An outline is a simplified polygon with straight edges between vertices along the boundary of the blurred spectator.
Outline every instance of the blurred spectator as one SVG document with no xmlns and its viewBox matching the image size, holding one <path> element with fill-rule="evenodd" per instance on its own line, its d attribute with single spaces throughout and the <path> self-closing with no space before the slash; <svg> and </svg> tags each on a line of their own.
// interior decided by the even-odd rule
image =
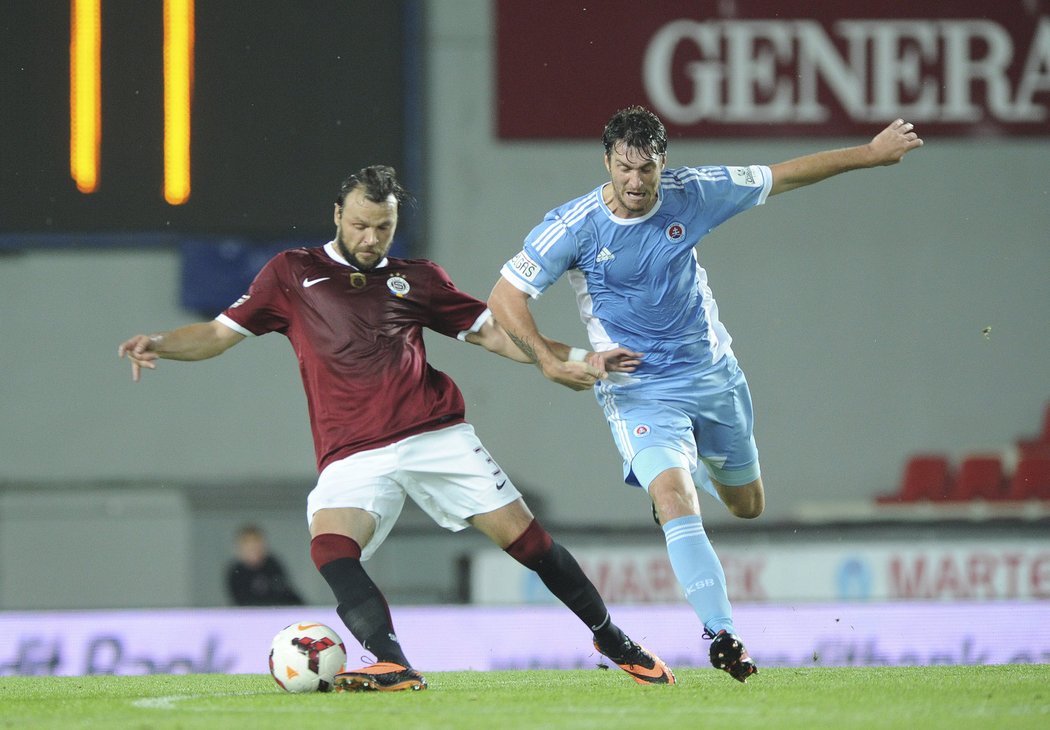
<svg viewBox="0 0 1050 730">
<path fill-rule="evenodd" d="M 265 535 L 258 526 L 249 524 L 242 527 L 237 531 L 235 547 L 237 559 L 230 564 L 227 573 L 228 592 L 234 604 L 244 606 L 302 605 L 303 601 L 290 583 L 282 564 L 270 551 Z"/>
</svg>

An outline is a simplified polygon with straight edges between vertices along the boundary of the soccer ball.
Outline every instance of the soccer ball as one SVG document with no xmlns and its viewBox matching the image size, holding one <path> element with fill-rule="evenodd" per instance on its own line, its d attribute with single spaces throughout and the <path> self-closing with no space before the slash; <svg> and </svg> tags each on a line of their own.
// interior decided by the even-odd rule
<svg viewBox="0 0 1050 730">
<path fill-rule="evenodd" d="M 292 693 L 332 691 L 335 674 L 343 670 L 346 659 L 345 647 L 339 635 L 330 628 L 321 623 L 295 623 L 284 628 L 273 638 L 269 659 L 270 673 L 281 688 Z"/>
</svg>

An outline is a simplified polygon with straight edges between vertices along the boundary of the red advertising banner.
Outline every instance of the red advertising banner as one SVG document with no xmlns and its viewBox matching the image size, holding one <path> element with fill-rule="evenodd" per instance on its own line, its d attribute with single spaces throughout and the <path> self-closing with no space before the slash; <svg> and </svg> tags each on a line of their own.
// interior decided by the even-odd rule
<svg viewBox="0 0 1050 730">
<path fill-rule="evenodd" d="M 613 0 L 496 0 L 497 50 L 497 133 L 503 139 L 598 138 L 609 115 L 630 104 L 645 104 L 660 116 L 672 137 L 734 137 L 867 134 L 900 116 L 916 124 L 923 135 L 1050 135 L 1050 0 L 928 0 L 922 3 L 785 0 L 648 1 L 644 3 Z"/>
</svg>

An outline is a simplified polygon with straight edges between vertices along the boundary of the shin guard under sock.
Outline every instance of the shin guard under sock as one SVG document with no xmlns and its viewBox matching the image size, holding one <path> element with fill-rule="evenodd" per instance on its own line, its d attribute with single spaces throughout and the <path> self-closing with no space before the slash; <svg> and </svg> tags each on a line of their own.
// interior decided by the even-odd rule
<svg viewBox="0 0 1050 730">
<path fill-rule="evenodd" d="M 504 550 L 520 563 L 537 573 L 544 585 L 564 604 L 585 623 L 595 636 L 601 647 L 620 647 L 628 638 L 611 620 L 606 605 L 594 585 L 584 573 L 571 553 L 553 540 L 549 533 L 534 519 L 522 534 Z"/>
<path fill-rule="evenodd" d="M 337 612 L 349 631 L 360 643 L 364 649 L 375 655 L 377 661 L 389 661 L 408 667 L 409 663 L 401 648 L 394 630 L 388 604 L 384 596 L 365 571 L 360 561 L 361 550 L 359 545 L 349 537 L 333 534 L 323 534 L 315 537 L 311 542 L 311 555 L 319 571 L 329 585 L 338 603 Z"/>
<path fill-rule="evenodd" d="M 668 521 L 663 526 L 670 563 L 688 601 L 706 628 L 715 635 L 721 628 L 733 633 L 732 611 L 728 596 L 723 568 L 705 533 L 701 519 L 698 515 L 689 515 Z"/>
</svg>

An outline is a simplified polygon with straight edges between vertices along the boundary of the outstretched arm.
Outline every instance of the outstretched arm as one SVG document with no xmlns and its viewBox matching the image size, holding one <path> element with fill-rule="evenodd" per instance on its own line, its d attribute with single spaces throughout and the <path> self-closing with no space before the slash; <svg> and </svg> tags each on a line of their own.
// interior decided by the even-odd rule
<svg viewBox="0 0 1050 730">
<path fill-rule="evenodd" d="M 821 152 L 772 165 L 773 184 L 769 194 L 773 195 L 809 185 L 850 170 L 890 165 L 900 162 L 906 153 L 923 145 L 922 139 L 913 131 L 914 125 L 899 119 L 889 125 L 865 145 Z"/>
<path fill-rule="evenodd" d="M 570 357 L 572 347 L 540 335 L 540 338 L 560 362 L 562 366 L 560 384 L 575 390 L 589 389 L 597 380 L 607 377 L 606 372 L 596 365 L 584 361 L 583 357 L 571 362 L 566 362 Z M 465 339 L 469 343 L 479 345 L 490 351 L 517 362 L 533 364 L 536 360 L 532 351 L 526 352 L 520 345 L 500 324 L 495 318 L 490 317 L 477 332 L 468 334 Z"/>
<path fill-rule="evenodd" d="M 489 351 L 520 363 L 533 364 L 535 360 L 518 347 L 494 317 L 490 317 L 477 332 L 471 332 L 466 335 L 465 339 L 468 343 L 478 345 Z M 568 345 L 544 338 L 547 343 L 560 359 L 567 360 L 571 349 Z"/>
<path fill-rule="evenodd" d="M 601 352 L 586 351 L 547 337 L 541 334 L 541 338 L 557 359 L 562 361 L 588 375 L 603 379 L 608 372 L 634 372 L 641 363 L 642 354 L 620 347 Z M 492 352 L 517 362 L 535 364 L 535 360 L 521 349 L 493 316 L 476 332 L 467 334 L 465 338 L 468 343 L 479 345 Z"/>
<path fill-rule="evenodd" d="M 242 340 L 245 336 L 217 321 L 190 324 L 171 331 L 150 335 L 140 334 L 130 338 L 118 346 L 118 357 L 126 357 L 131 361 L 133 381 L 138 382 L 142 368 L 156 369 L 156 359 L 165 359 L 191 361 L 207 359 L 219 355 Z"/>
<path fill-rule="evenodd" d="M 583 360 L 578 360 L 568 345 L 544 337 L 539 331 L 528 307 L 528 295 L 520 291 L 501 277 L 492 291 L 488 304 L 498 323 L 493 323 L 526 359 L 519 361 L 535 363 L 548 379 L 575 390 L 584 390 L 592 387 L 596 381 L 607 377 L 605 363 L 618 364 L 626 358 L 609 358 L 605 360 L 590 353 L 582 353 Z"/>
</svg>

